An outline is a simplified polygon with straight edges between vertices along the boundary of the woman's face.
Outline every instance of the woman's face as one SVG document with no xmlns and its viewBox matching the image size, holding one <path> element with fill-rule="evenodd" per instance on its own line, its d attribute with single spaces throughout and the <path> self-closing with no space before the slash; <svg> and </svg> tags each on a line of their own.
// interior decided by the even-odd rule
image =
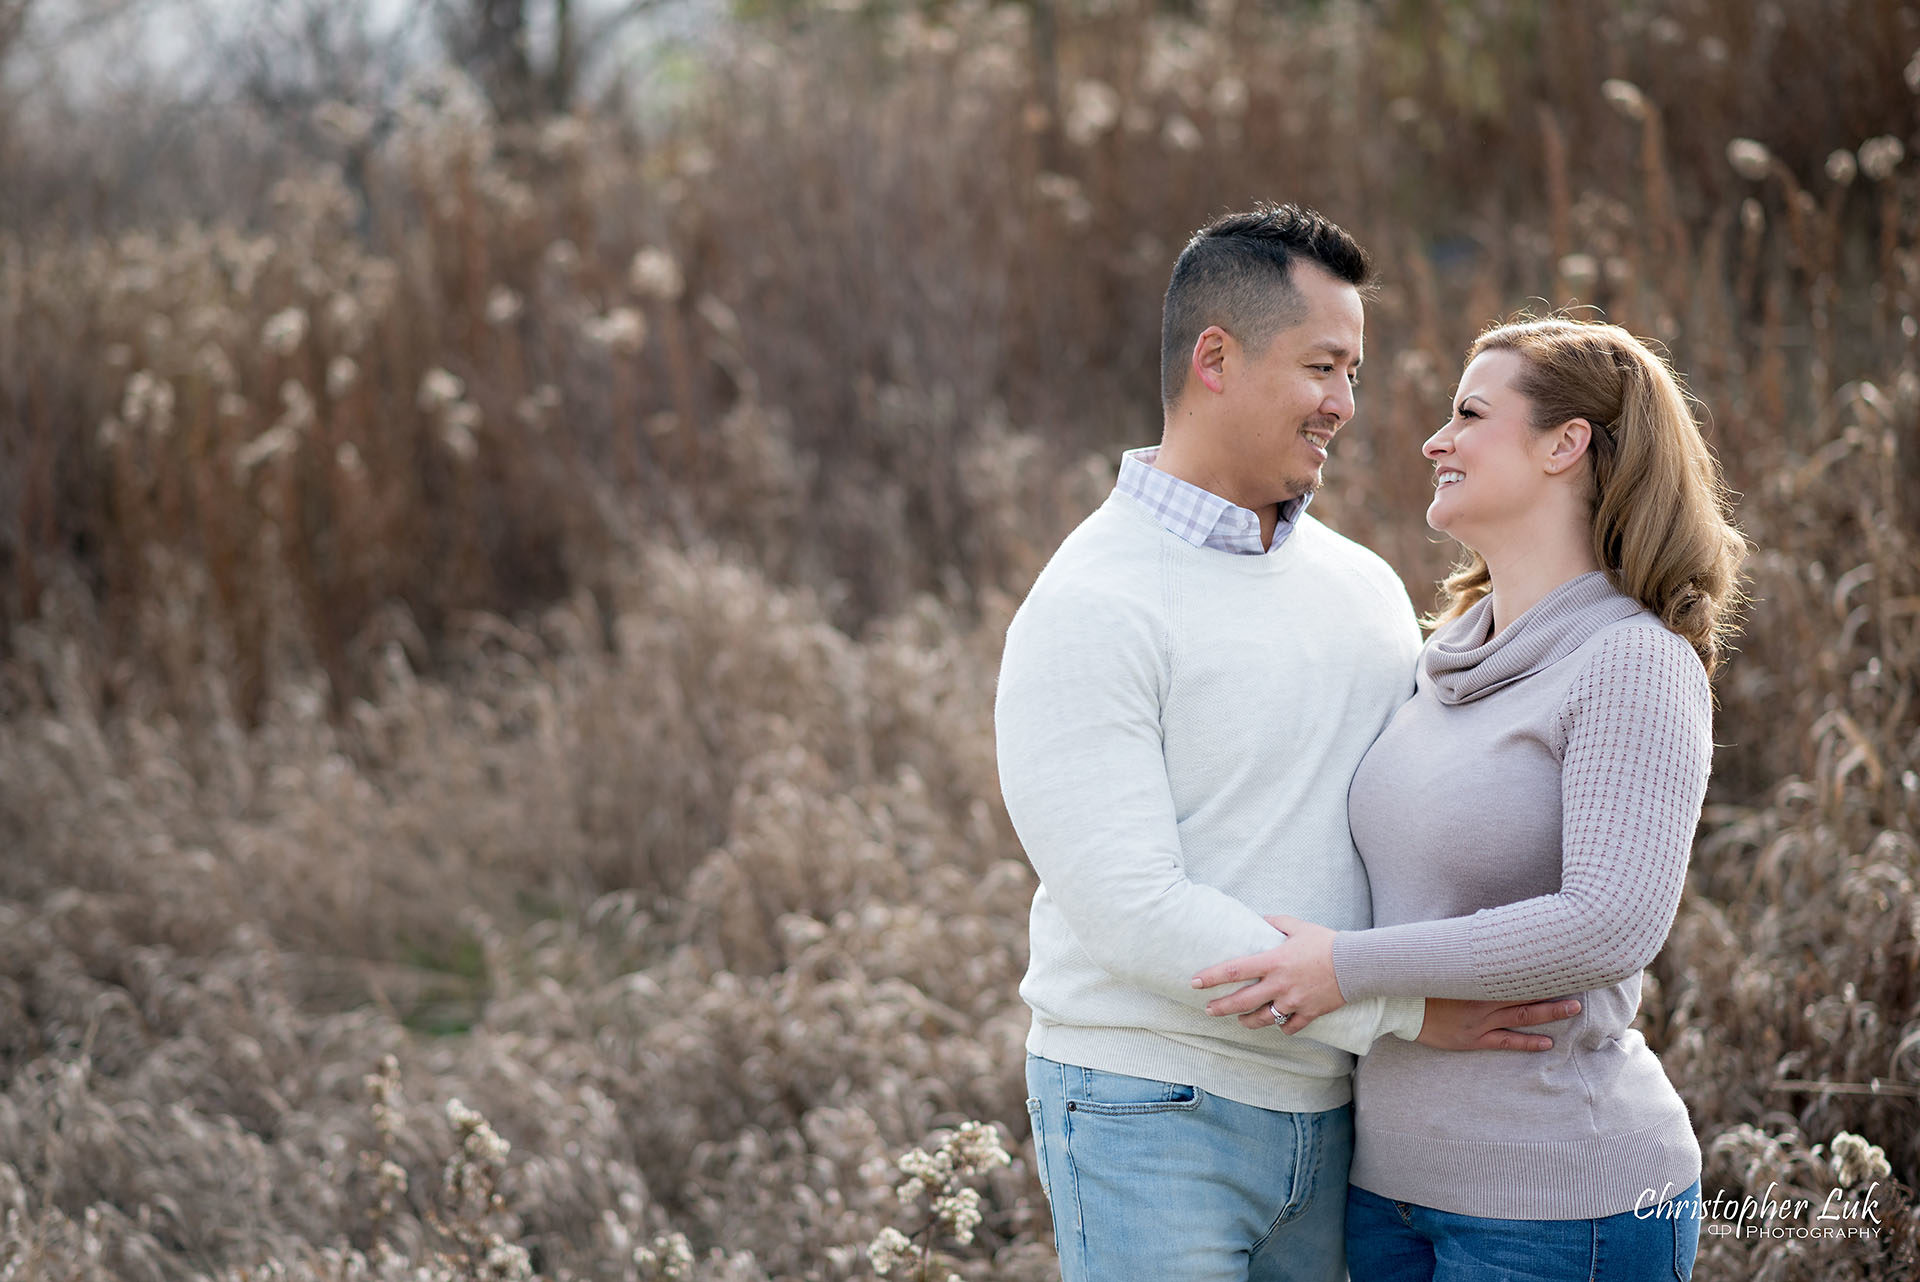
<svg viewBox="0 0 1920 1282">
<path fill-rule="evenodd" d="M 1455 395 L 1450 420 L 1423 444 L 1423 453 L 1434 464 L 1436 489 L 1426 515 L 1429 526 L 1481 551 L 1487 539 L 1523 529 L 1549 493 L 1548 457 L 1553 433 L 1536 433 L 1531 425 L 1533 404 L 1513 386 L 1525 359 L 1513 351 L 1496 349 L 1481 353 L 1466 367 Z"/>
</svg>

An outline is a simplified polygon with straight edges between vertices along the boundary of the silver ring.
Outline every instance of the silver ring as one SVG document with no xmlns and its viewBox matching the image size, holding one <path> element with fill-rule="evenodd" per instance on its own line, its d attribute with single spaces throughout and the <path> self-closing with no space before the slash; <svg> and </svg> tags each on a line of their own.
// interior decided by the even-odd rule
<svg viewBox="0 0 1920 1282">
<path fill-rule="evenodd" d="M 1269 1012 L 1273 1016 L 1274 1026 L 1277 1027 L 1285 1025 L 1291 1017 L 1291 1013 L 1280 1011 L 1274 1003 L 1269 1003 Z"/>
</svg>

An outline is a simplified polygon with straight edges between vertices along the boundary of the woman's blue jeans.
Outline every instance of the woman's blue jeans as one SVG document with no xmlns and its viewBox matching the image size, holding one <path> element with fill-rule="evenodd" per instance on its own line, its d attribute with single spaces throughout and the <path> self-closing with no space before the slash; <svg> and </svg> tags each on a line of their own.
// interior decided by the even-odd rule
<svg viewBox="0 0 1920 1282">
<path fill-rule="evenodd" d="M 1277 1112 L 1221 1098 L 1191 1086 L 1087 1069 L 1028 1055 L 1028 1103 L 1043 1184 L 1050 1203 L 1064 1282 L 1342 1282 L 1343 1221 L 1352 1144 L 1350 1107 L 1312 1113 Z"/>
<path fill-rule="evenodd" d="M 1515 1220 L 1475 1217 L 1394 1201 L 1354 1186 L 1349 1193 L 1347 1215 L 1347 1253 L 1352 1282 L 1689 1282 L 1700 1235 L 1700 1184 L 1696 1183 L 1670 1201 L 1644 1211 L 1583 1220 Z"/>
</svg>

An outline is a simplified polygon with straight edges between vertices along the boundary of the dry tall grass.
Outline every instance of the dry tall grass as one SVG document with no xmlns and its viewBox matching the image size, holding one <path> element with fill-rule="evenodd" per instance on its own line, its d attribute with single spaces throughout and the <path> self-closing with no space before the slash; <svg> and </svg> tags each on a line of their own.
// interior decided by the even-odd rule
<svg viewBox="0 0 1920 1282">
<path fill-rule="evenodd" d="M 985 1174 L 982 1224 L 951 1266 L 967 1279 L 1047 1277 L 1047 1217 L 1023 1150 L 1018 982 L 1032 881 L 997 801 L 988 708 L 1003 626 L 1052 542 L 1105 493 L 1116 449 L 1154 437 L 1157 296 L 1182 235 L 1213 212 L 1263 195 L 1315 202 L 1376 247 L 1388 286 L 1370 315 L 1372 367 L 1318 512 L 1388 554 L 1422 598 L 1446 558 L 1422 527 L 1425 437 L 1474 330 L 1527 300 L 1584 301 L 1667 341 L 1707 408 L 1757 552 L 1749 636 L 1722 679 L 1716 782 L 1679 925 L 1648 986 L 1645 1020 L 1709 1147 L 1708 1192 L 1828 1187 L 1841 1129 L 1881 1145 L 1903 1186 L 1920 1180 L 1920 520 L 1920 274 L 1913 17 L 1892 2 L 1517 7 L 1378 2 L 1270 12 L 1223 2 L 1184 16 L 1119 6 L 1061 13 L 1049 47 L 1023 9 L 949 5 L 938 17 L 818 14 L 791 29 L 743 31 L 664 130 L 584 117 L 503 133 L 457 80 L 426 85 L 383 139 L 339 111 L 324 121 L 337 152 L 287 172 L 258 211 L 98 239 L 27 224 L 0 234 L 0 836 L 0 1273 L 13 1278 L 548 1277 L 861 1278 L 881 1228 L 911 1230 L 894 1156 L 969 1117 L 1000 1122 L 1017 1160 Z M 1877 1239 L 1707 1241 L 1698 1278 L 1912 1278 L 1920 1227 L 1891 1193 Z M 9 164 L 54 161 L 15 133 Z"/>
</svg>

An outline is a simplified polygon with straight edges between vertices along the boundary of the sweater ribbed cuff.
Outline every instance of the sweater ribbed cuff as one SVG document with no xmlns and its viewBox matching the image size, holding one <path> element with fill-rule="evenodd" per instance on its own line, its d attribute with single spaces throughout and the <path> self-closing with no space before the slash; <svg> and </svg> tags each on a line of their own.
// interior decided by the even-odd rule
<svg viewBox="0 0 1920 1282">
<path fill-rule="evenodd" d="M 1423 922 L 1363 931 L 1340 931 L 1335 936 L 1332 947 L 1336 981 L 1349 1002 L 1371 997 L 1459 996 L 1483 992 L 1483 985 L 1473 966 L 1470 951 L 1440 936 L 1443 930 L 1450 922 Z"/>
<path fill-rule="evenodd" d="M 1425 1000 L 1420 998 L 1385 998 L 1382 1032 L 1407 1041 L 1417 1041 L 1424 1026 L 1425 1014 Z"/>
</svg>

